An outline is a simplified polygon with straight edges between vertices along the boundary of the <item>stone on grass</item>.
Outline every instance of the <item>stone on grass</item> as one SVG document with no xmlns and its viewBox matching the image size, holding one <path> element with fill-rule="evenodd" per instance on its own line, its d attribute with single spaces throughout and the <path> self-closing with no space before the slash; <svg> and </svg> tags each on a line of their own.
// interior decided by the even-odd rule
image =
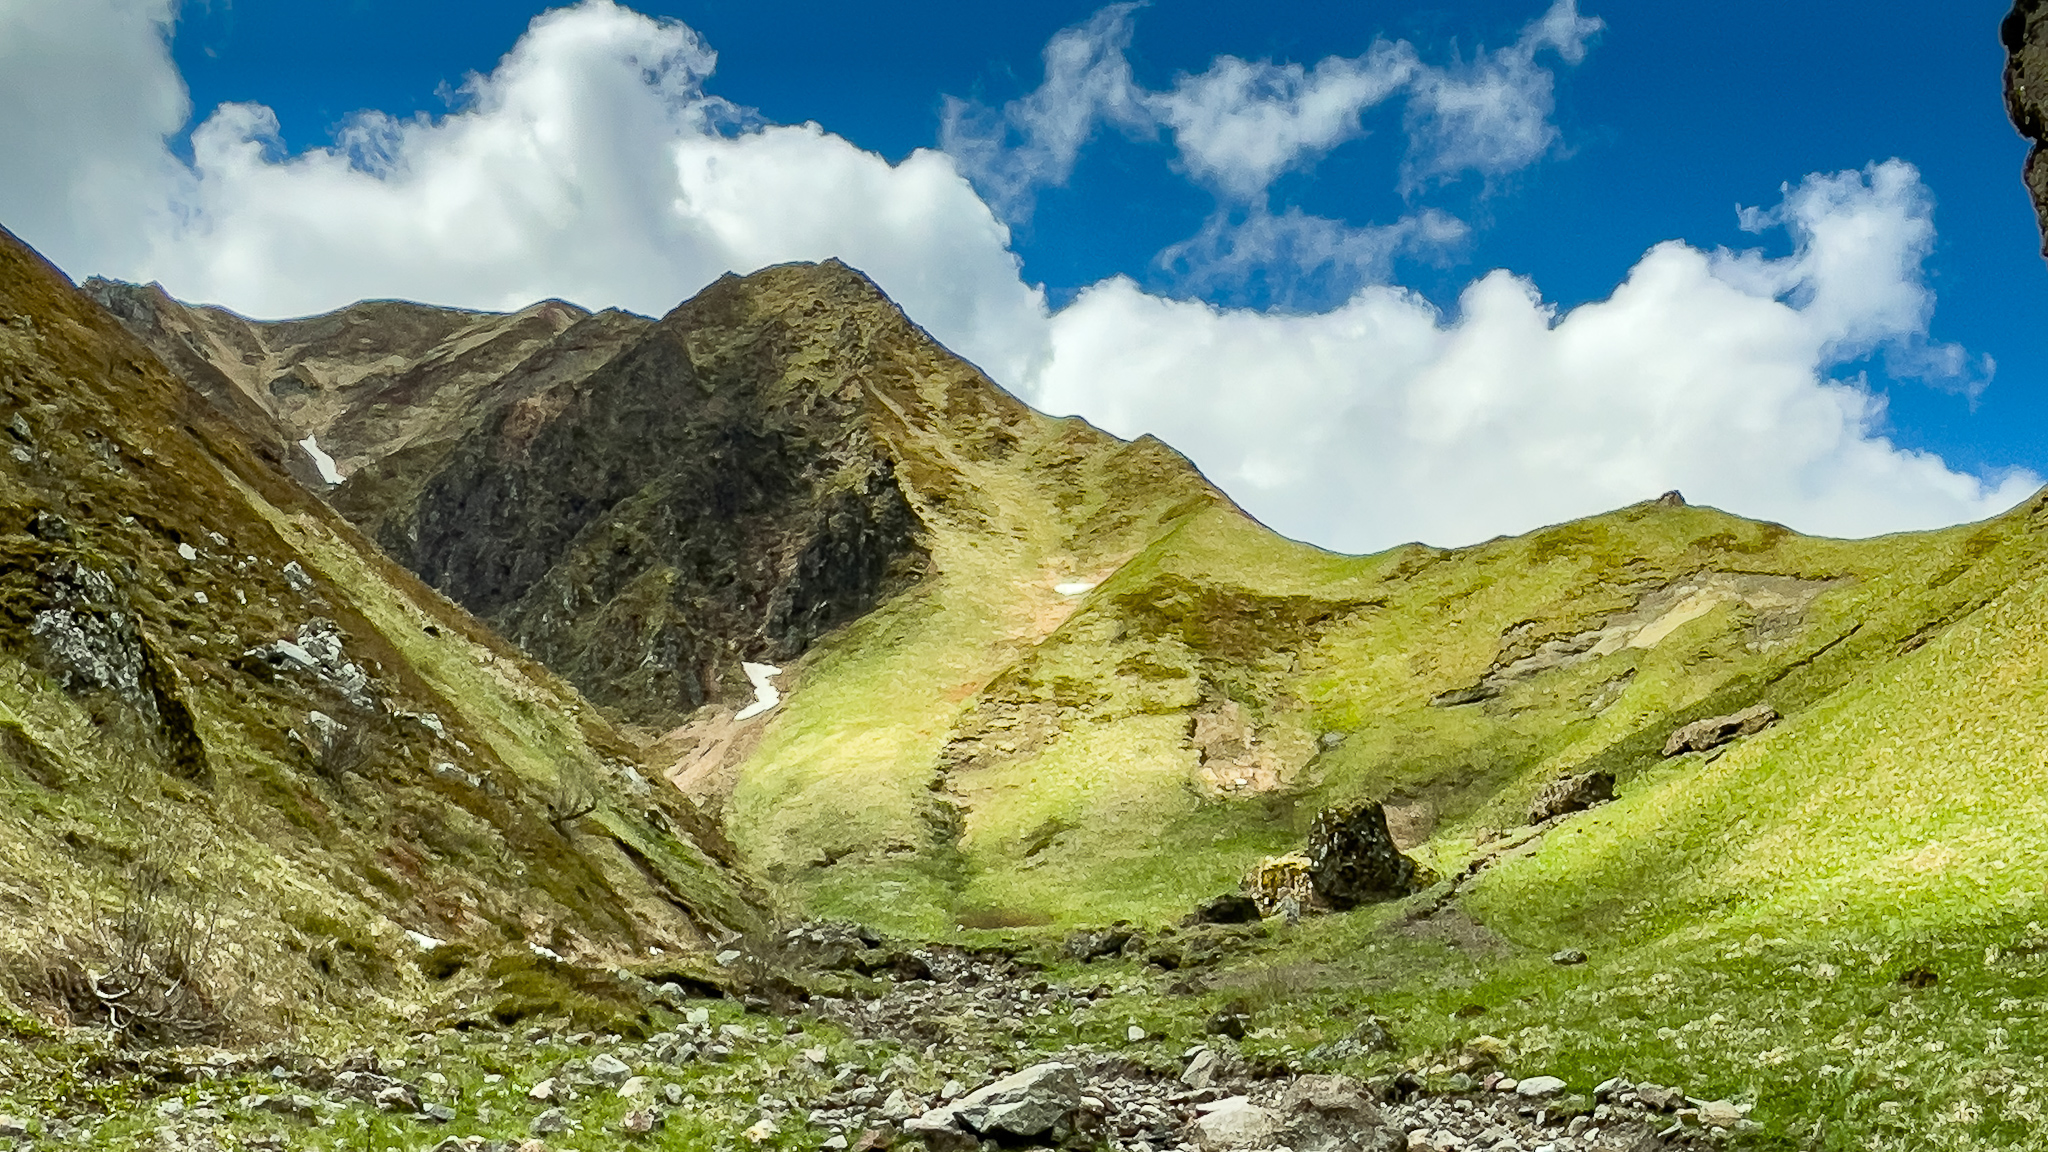
<svg viewBox="0 0 2048 1152">
<path fill-rule="evenodd" d="M 1749 1107 L 1726 1100 L 1715 1100 L 1701 1103 L 1698 1109 L 1700 1122 L 1710 1127 L 1721 1128 L 1735 1128 L 1746 1118 Z"/>
<path fill-rule="evenodd" d="M 1670 757 L 1691 751 L 1707 751 L 1742 737 L 1756 733 L 1775 723 L 1780 717 L 1774 708 L 1766 704 L 1758 704 L 1731 714 L 1699 720 L 1674 730 L 1663 749 L 1663 756 Z"/>
<path fill-rule="evenodd" d="M 562 1133 L 570 1128 L 570 1123 L 562 1108 L 547 1108 L 530 1123 L 530 1131 L 537 1136 L 544 1136 Z"/>
<path fill-rule="evenodd" d="M 1326 809 L 1313 820 L 1305 853 L 1309 863 L 1309 875 L 1317 901 L 1334 911 L 1344 911 L 1366 903 L 1402 897 L 1422 887 L 1420 866 L 1397 849 L 1388 829 L 1383 805 L 1373 801 L 1354 806 Z"/>
<path fill-rule="evenodd" d="M 1554 817 L 1585 810 L 1614 798 L 1615 779 L 1612 772 L 1603 769 L 1555 780 L 1541 791 L 1531 805 L 1528 823 L 1539 824 Z"/>
<path fill-rule="evenodd" d="M 1557 1077 L 1544 1075 L 1526 1078 L 1518 1082 L 1515 1093 L 1525 1098 L 1542 1098 L 1558 1095 L 1566 1086 L 1566 1082 Z"/>
<path fill-rule="evenodd" d="M 1215 897 L 1204 903 L 1185 919 L 1184 924 L 1190 926 L 1202 924 L 1225 925 L 1255 923 L 1261 919 L 1260 907 L 1252 897 L 1239 893 L 1230 893 Z"/>
<path fill-rule="evenodd" d="M 589 1070 L 592 1077 L 602 1083 L 612 1086 L 620 1085 L 632 1075 L 631 1068 L 624 1062 L 608 1053 L 601 1053 L 591 1061 Z"/>
</svg>

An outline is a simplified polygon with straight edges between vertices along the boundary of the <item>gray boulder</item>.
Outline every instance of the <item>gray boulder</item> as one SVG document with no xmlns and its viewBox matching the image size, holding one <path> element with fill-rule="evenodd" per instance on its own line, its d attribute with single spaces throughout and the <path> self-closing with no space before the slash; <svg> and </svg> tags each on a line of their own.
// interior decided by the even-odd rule
<svg viewBox="0 0 2048 1152">
<path fill-rule="evenodd" d="M 1032 1066 L 975 1091 L 951 1106 L 962 1125 L 987 1137 L 1036 1137 L 1068 1123 L 1080 1107 L 1082 1084 L 1080 1069 L 1065 1063 L 1049 1062 Z"/>
<path fill-rule="evenodd" d="M 1528 821 L 1532 824 L 1538 824 L 1557 816 L 1585 810 L 1614 798 L 1615 779 L 1611 771 L 1598 770 L 1555 780 L 1541 791 L 1531 805 Z"/>
<path fill-rule="evenodd" d="M 1316 1074 L 1299 1076 L 1281 1097 L 1275 1108 L 1283 1123 L 1283 1138 L 1280 1142 L 1296 1152 L 1400 1152 L 1407 1147 L 1406 1133 L 1397 1125 L 1390 1123 L 1359 1081 L 1346 1076 Z"/>
<path fill-rule="evenodd" d="M 1699 720 L 1676 729 L 1669 737 L 1663 751 L 1663 756 L 1670 757 L 1693 751 L 1706 751 L 1760 731 L 1777 722 L 1780 717 L 1774 708 L 1766 704 L 1758 704 L 1731 714 Z"/>
<path fill-rule="evenodd" d="M 1279 1113 L 1252 1103 L 1247 1097 L 1237 1096 L 1207 1105 L 1191 1125 L 1189 1133 L 1193 1143 L 1204 1152 L 1235 1152 L 1246 1149 L 1267 1149 L 1283 1142 L 1283 1125 Z"/>
</svg>

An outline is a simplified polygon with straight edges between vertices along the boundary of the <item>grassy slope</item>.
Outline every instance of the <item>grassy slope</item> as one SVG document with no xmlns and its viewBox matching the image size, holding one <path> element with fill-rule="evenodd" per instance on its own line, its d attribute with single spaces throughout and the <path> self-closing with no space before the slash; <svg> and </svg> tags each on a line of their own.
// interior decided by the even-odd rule
<svg viewBox="0 0 2048 1152">
<path fill-rule="evenodd" d="M 1758 1099 L 1768 1138 L 1796 1146 L 1962 1147 L 2038 1130 L 2033 1059 L 2048 1053 L 2031 1005 L 2048 977 L 2044 861 L 2048 557 L 2039 501 L 1985 524 L 1863 541 L 1818 540 L 1702 508 L 1638 507 L 1474 548 L 1341 558 L 1277 538 L 1220 503 L 1157 521 L 1159 533 L 1050 631 L 1021 626 L 1051 580 L 1042 558 L 1057 542 L 1021 528 L 941 542 L 935 583 L 846 631 L 807 664 L 740 785 L 742 840 L 814 907 L 923 931 L 978 924 L 1164 923 L 1235 881 L 1260 855 L 1292 847 L 1319 806 L 1369 796 L 1428 806 L 1436 829 L 1417 853 L 1447 873 L 1461 868 L 1484 833 L 1519 826 L 1533 793 L 1555 775 L 1604 766 L 1620 777 L 1620 798 L 1487 872 L 1461 902 L 1485 926 L 1466 938 L 1401 923 L 1412 904 L 1311 921 L 1223 982 L 1285 988 L 1298 1009 L 1270 1035 L 1303 1045 L 1338 1037 L 1361 997 L 1392 1017 L 1410 1050 L 1453 1050 L 1481 1032 L 1505 1035 L 1523 1069 L 1538 1063 L 1586 1087 L 1616 1070 Z M 1477 704 L 1431 706 L 1549 638 L 1595 630 L 1688 576 L 1714 572 L 1797 579 L 1811 598 L 1789 617 L 1737 601 L 1667 616 L 1646 643 L 1536 674 Z M 1222 795 L 1199 778 L 1191 719 L 1222 698 L 1236 701 L 1284 763 L 1282 787 L 1253 796 Z M 1661 757 L 1663 738 L 1680 723 L 1763 701 L 1787 719 L 1720 756 Z M 958 805 L 955 839 L 932 834 L 933 784 Z M 1595 955 L 1585 968 L 1556 968 L 1546 957 L 1570 946 Z M 1008 716 L 1021 737 L 991 744 L 988 716 Z M 1922 964 L 1941 980 L 1918 992 L 1896 978 Z M 966 759 L 944 753 L 960 738 L 981 740 Z"/>
<path fill-rule="evenodd" d="M 127 901 L 138 866 L 171 875 L 164 915 L 215 920 L 222 930 L 216 977 L 240 991 L 239 1021 L 254 1031 L 458 1007 L 419 974 L 404 928 L 526 958 L 525 940 L 548 943 L 585 961 L 697 946 L 709 926 L 748 926 L 756 913 L 744 883 L 693 839 L 695 813 L 655 792 L 636 799 L 615 769 L 629 746 L 561 684 L 369 548 L 346 523 L 253 453 L 245 441 L 57 274 L 0 233 L 0 381 L 8 414 L 31 433 L 25 455 L 0 461 L 0 573 L 10 630 L 0 654 L 0 721 L 20 727 L 0 761 L 0 954 L 11 997 L 32 1002 L 54 938 L 91 935 L 101 915 Z M 116 702 L 66 693 L 36 661 L 27 627 L 45 566 L 72 558 L 115 576 L 149 645 L 163 657 L 206 749 L 211 778 L 178 779 Z M 323 776 L 285 734 L 315 708 L 337 708 L 304 681 L 255 677 L 238 655 L 318 615 L 331 617 L 392 707 L 441 716 L 448 734 L 438 739 L 417 725 L 342 715 L 375 730 L 365 761 L 338 777 Z M 602 806 L 565 840 L 544 817 L 563 775 L 585 779 Z M 39 538 L 26 530 L 39 510 L 64 516 L 71 539 Z M 444 760 L 487 781 L 478 789 L 433 771 Z M 283 576 L 295 560 L 314 582 L 301 594 Z"/>
</svg>

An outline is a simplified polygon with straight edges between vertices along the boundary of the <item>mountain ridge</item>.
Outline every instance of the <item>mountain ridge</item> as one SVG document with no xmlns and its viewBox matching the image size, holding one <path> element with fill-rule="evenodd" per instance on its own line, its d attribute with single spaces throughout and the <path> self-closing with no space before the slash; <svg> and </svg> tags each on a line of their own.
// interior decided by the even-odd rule
<svg viewBox="0 0 2048 1152">
<path fill-rule="evenodd" d="M 708 969 L 711 942 L 760 923 L 766 902 L 714 827 L 687 802 L 637 782 L 633 746 L 562 683 L 380 554 L 69 282 L 12 236 L 0 233 L 0 395 L 8 412 L 9 455 L 0 462 L 0 608 L 9 624 L 0 658 L 0 724 L 8 736 L 0 780 L 10 818 L 0 826 L 9 925 L 0 935 L 0 980 L 23 1002 L 74 1015 L 97 1007 L 61 974 L 72 964 L 107 966 L 105 908 L 126 909 L 153 949 L 211 922 L 232 932 L 182 988 L 211 983 L 213 1002 L 247 1001 L 235 1014 L 182 1021 L 202 1035 L 259 1035 L 288 1027 L 308 1003 L 356 1021 L 498 1012 L 508 1020 L 583 996 L 557 975 L 532 973 L 523 1000 L 485 970 L 531 967 L 536 946 L 575 966 L 644 962 L 650 947 L 668 952 L 679 970 Z M 409 932 L 454 950 L 438 977 L 421 969 Z"/>
</svg>

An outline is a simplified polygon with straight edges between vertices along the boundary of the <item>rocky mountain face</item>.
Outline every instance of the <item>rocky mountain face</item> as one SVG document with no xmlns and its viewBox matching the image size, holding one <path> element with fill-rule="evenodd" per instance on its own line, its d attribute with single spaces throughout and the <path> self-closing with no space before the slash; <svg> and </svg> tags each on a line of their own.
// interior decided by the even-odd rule
<svg viewBox="0 0 2048 1152">
<path fill-rule="evenodd" d="M 789 662 L 825 634 L 916 585 L 930 572 L 933 541 L 961 530 L 978 538 L 1022 511 L 1004 507 L 1020 484 L 1044 515 L 1030 532 L 1076 535 L 1063 550 L 1094 561 L 1104 540 L 1127 553 L 1143 542 L 1130 527 L 1168 522 L 1134 499 L 1119 522 L 1068 524 L 1075 477 L 1115 455 L 1113 485 L 1156 496 L 1162 484 L 1199 504 L 1221 500 L 1181 459 L 1153 441 L 1135 450 L 1081 423 L 1040 417 L 931 340 L 859 273 L 830 261 L 722 279 L 656 323 L 610 313 L 582 316 L 555 302 L 505 317 L 378 302 L 303 321 L 262 324 L 169 301 L 157 289 L 95 282 L 88 287 L 230 415 L 261 432 L 269 422 L 322 437 L 347 479 L 326 496 L 397 559 L 622 716 L 666 731 L 707 703 L 743 703 L 751 693 L 741 662 Z"/>
<path fill-rule="evenodd" d="M 387 530 L 382 541 L 402 561 L 599 699 L 642 721 L 671 726 L 709 700 L 747 697 L 740 663 L 792 660 L 818 637 L 914 581 L 924 567 L 920 525 L 898 476 L 898 460 L 881 428 L 882 383 L 917 334 L 862 276 L 834 265 L 774 270 L 743 281 L 730 276 L 673 312 L 597 372 L 498 408 L 427 481 L 403 532 Z"/>
<path fill-rule="evenodd" d="M 274 445 L 243 431 L 232 398 L 205 400 L 64 277 L 6 233 L 0 233 L 0 733 L 0 981 L 11 1001 L 158 1041 L 287 1027 L 311 1003 L 337 1019 L 475 1012 L 511 1019 L 583 996 L 576 981 L 657 950 L 678 972 L 710 967 L 702 948 L 758 921 L 759 900 L 716 828 L 672 789 L 649 786 L 627 741 L 567 686 L 382 555 L 271 459 Z"/>
<path fill-rule="evenodd" d="M 2004 79 L 2006 104 L 2014 126 L 2033 144 L 2024 165 L 2023 178 L 2036 206 L 2044 237 L 2044 255 L 2048 255 L 2048 4 L 2040 0 L 2017 0 L 2001 26 L 2001 40 L 2008 56 Z"/>
</svg>

